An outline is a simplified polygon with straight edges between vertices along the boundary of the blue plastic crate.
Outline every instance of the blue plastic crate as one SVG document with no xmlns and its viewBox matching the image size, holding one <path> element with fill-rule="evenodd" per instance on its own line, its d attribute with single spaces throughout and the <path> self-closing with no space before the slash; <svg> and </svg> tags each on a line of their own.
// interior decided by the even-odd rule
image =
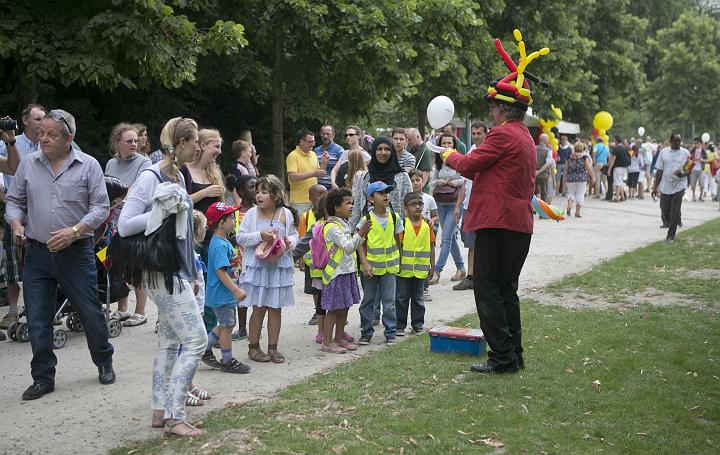
<svg viewBox="0 0 720 455">
<path fill-rule="evenodd" d="M 486 344 L 482 330 L 478 329 L 452 327 L 448 326 L 436 326 L 429 331 L 430 339 L 430 349 L 432 352 L 447 353 L 466 353 L 471 355 L 478 356 L 485 352 L 486 348 Z"/>
</svg>

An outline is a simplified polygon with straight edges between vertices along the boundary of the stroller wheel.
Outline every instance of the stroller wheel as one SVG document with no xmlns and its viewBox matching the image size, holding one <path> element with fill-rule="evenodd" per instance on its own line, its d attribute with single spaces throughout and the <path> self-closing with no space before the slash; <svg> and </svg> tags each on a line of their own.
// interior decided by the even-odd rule
<svg viewBox="0 0 720 455">
<path fill-rule="evenodd" d="M 67 341 L 68 335 L 66 331 L 62 329 L 58 329 L 53 332 L 53 345 L 54 349 L 59 349 L 65 346 Z"/>
<path fill-rule="evenodd" d="M 15 332 L 17 337 L 17 340 L 21 342 L 27 342 L 30 340 L 29 335 L 28 328 L 27 324 L 23 323 L 19 323 L 17 327 Z"/>
<path fill-rule="evenodd" d="M 67 328 L 71 331 L 75 331 L 74 324 L 74 319 L 73 314 L 71 314 L 66 317 L 66 324 Z"/>
<path fill-rule="evenodd" d="M 7 331 L 9 338 L 13 341 L 18 341 L 16 332 L 17 326 L 17 322 L 12 322 Z"/>
<path fill-rule="evenodd" d="M 73 326 L 72 330 L 77 332 L 81 332 L 84 330 L 83 327 L 82 323 L 77 313 L 73 313 L 68 317 L 73 319 L 72 320 L 72 324 Z"/>
<path fill-rule="evenodd" d="M 108 322 L 109 336 L 112 338 L 118 337 L 121 334 L 122 330 L 122 323 L 116 319 L 112 319 Z"/>
</svg>

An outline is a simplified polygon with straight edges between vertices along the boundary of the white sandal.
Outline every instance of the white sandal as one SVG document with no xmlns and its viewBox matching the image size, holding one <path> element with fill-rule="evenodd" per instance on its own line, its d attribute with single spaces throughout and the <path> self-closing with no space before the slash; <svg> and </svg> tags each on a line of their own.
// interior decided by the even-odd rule
<svg viewBox="0 0 720 455">
<path fill-rule="evenodd" d="M 188 393 L 199 399 L 204 400 L 209 400 L 212 398 L 207 390 L 201 388 L 196 386 L 193 386 L 193 387 Z"/>
<path fill-rule="evenodd" d="M 129 327 L 133 327 L 141 325 L 146 323 L 148 321 L 147 320 L 146 316 L 138 313 L 135 313 L 123 322 L 123 326 Z"/>
<path fill-rule="evenodd" d="M 194 395 L 189 392 L 187 392 L 186 405 L 187 406 L 195 407 L 204 405 L 204 403 L 201 399 Z"/>
</svg>

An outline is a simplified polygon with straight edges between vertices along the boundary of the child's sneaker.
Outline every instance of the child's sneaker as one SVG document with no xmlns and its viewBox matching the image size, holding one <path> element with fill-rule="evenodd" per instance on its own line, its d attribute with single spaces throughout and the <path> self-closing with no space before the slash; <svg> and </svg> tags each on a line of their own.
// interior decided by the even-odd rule
<svg viewBox="0 0 720 455">
<path fill-rule="evenodd" d="M 370 344 L 371 342 L 371 338 L 369 337 L 361 337 L 359 340 L 358 344 L 362 346 L 366 346 Z"/>
<path fill-rule="evenodd" d="M 315 337 L 315 342 L 319 344 L 323 343 L 324 339 L 324 334 L 322 333 L 318 333 Z"/>
<path fill-rule="evenodd" d="M 389 346 L 395 345 L 396 343 L 396 339 L 393 337 L 387 337 L 386 340 L 386 344 Z"/>
<path fill-rule="evenodd" d="M 221 364 L 220 369 L 223 372 L 239 374 L 245 374 L 250 372 L 250 367 L 240 362 L 233 358 L 226 364 Z"/>
<path fill-rule="evenodd" d="M 308 323 L 308 325 L 314 326 L 318 325 L 317 316 L 317 314 L 313 314 Z"/>
<path fill-rule="evenodd" d="M 429 302 L 433 300 L 432 296 L 431 295 L 428 291 L 429 290 L 425 290 L 423 293 L 423 301 L 425 302 Z"/>
<path fill-rule="evenodd" d="M 418 328 L 411 328 L 411 333 L 414 335 L 419 335 L 423 333 L 424 332 L 424 328 L 422 327 Z"/>
<path fill-rule="evenodd" d="M 221 368 L 221 364 L 217 359 L 213 353 L 212 351 L 206 351 L 203 355 L 201 360 L 204 363 L 208 366 L 214 369 L 219 369 Z"/>
<path fill-rule="evenodd" d="M 399 337 L 404 337 L 405 335 L 405 329 L 403 328 L 400 328 L 396 329 L 396 336 Z"/>
<path fill-rule="evenodd" d="M 241 328 L 236 331 L 236 332 L 232 334 L 232 339 L 233 341 L 237 341 L 245 339 L 248 337 L 247 331 L 245 328 Z"/>
<path fill-rule="evenodd" d="M 350 342 L 354 342 L 355 340 L 353 336 L 348 333 L 349 332 L 344 331 L 342 336 L 345 341 Z"/>
</svg>

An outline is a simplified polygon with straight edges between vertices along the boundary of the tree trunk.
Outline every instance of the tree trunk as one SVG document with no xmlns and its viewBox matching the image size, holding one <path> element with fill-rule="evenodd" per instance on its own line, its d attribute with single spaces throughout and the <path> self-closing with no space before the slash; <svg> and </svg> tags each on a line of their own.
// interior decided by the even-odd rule
<svg viewBox="0 0 720 455">
<path fill-rule="evenodd" d="M 419 94 L 416 98 L 416 102 L 418 125 L 417 127 L 423 141 L 425 138 L 425 129 L 427 121 L 427 113 L 426 104 L 423 97 Z"/>
<path fill-rule="evenodd" d="M 283 138 L 284 118 L 283 89 L 284 72 L 283 51 L 283 43 L 281 29 L 276 27 L 273 34 L 273 49 L 274 53 L 273 58 L 272 95 L 272 154 L 273 172 L 286 184 L 286 174 Z"/>
</svg>

